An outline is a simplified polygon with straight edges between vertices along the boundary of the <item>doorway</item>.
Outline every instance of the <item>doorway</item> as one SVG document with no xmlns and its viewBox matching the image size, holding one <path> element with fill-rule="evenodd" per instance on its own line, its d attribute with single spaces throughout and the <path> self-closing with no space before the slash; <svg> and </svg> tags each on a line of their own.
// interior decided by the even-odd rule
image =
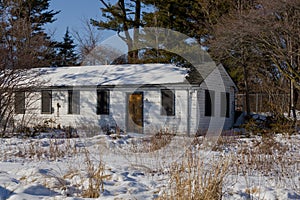
<svg viewBox="0 0 300 200">
<path fill-rule="evenodd" d="M 127 97 L 127 132 L 139 133 L 143 133 L 143 93 L 141 92 L 135 92 L 137 93 L 128 94 Z"/>
</svg>

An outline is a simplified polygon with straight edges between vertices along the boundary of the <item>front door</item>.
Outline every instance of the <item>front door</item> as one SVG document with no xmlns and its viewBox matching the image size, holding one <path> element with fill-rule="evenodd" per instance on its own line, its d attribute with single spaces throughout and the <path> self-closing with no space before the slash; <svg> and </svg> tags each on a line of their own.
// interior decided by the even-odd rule
<svg viewBox="0 0 300 200">
<path fill-rule="evenodd" d="M 128 94 L 127 99 L 128 104 L 127 105 L 127 132 L 142 133 L 143 133 L 143 93 L 134 93 L 132 94 Z"/>
</svg>

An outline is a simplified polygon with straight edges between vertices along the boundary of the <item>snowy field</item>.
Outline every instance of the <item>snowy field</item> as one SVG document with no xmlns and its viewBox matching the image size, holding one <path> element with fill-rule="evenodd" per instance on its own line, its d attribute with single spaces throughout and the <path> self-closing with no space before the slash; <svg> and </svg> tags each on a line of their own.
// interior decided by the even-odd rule
<svg viewBox="0 0 300 200">
<path fill-rule="evenodd" d="M 35 138 L 12 138 L 0 139 L 0 199 L 26 199 L 30 200 L 39 199 L 90 199 L 94 198 L 103 199 L 186 199 L 209 190 L 216 190 L 209 185 L 212 180 L 217 180 L 222 199 L 300 199 L 300 135 L 286 136 L 280 134 L 275 137 L 263 137 L 243 138 L 232 136 L 219 139 L 216 146 L 213 139 L 209 140 L 201 137 L 195 139 L 176 136 L 147 137 L 131 134 L 133 135 L 100 135 L 92 137 L 83 137 L 68 139 L 43 137 Z M 193 199 L 199 199 L 197 195 Z"/>
</svg>

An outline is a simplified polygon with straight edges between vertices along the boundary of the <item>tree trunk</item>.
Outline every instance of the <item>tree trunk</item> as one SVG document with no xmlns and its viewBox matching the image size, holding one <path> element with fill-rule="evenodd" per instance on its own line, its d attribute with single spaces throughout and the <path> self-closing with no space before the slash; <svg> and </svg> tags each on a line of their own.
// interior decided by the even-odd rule
<svg viewBox="0 0 300 200">
<path fill-rule="evenodd" d="M 246 65 L 243 65 L 243 70 L 244 82 L 245 88 L 246 104 L 246 116 L 250 115 L 250 102 L 249 91 L 248 76 L 248 71 Z"/>
<path fill-rule="evenodd" d="M 136 62 L 138 59 L 138 52 L 139 52 L 136 45 L 139 41 L 139 30 L 140 26 L 141 10 L 141 2 L 140 0 L 136 0 L 135 11 L 134 27 L 133 44 L 133 49 L 132 56 L 133 62 Z"/>
</svg>

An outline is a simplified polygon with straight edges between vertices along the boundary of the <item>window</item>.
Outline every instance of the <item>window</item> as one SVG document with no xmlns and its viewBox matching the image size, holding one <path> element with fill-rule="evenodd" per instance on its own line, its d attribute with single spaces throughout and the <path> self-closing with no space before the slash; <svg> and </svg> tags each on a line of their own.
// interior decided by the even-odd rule
<svg viewBox="0 0 300 200">
<path fill-rule="evenodd" d="M 80 91 L 78 90 L 68 90 L 68 114 L 80 114 Z"/>
<path fill-rule="evenodd" d="M 205 91 L 205 116 L 214 116 L 214 103 L 215 95 L 214 91 L 206 90 Z"/>
<path fill-rule="evenodd" d="M 97 115 L 108 115 L 109 113 L 109 90 L 97 90 L 97 109 L 96 111 Z"/>
<path fill-rule="evenodd" d="M 162 104 L 161 111 L 161 115 L 168 116 L 175 116 L 175 95 L 173 91 L 168 89 L 162 89 L 161 92 L 161 106 Z"/>
<path fill-rule="evenodd" d="M 221 92 L 221 117 L 225 117 L 229 118 L 230 108 L 230 97 L 229 93 Z"/>
<path fill-rule="evenodd" d="M 41 113 L 44 114 L 51 114 L 52 112 L 52 91 L 50 90 L 42 90 L 41 95 L 42 95 L 41 100 L 42 106 Z"/>
<path fill-rule="evenodd" d="M 18 114 L 25 114 L 25 92 L 15 92 L 15 113 Z"/>
</svg>

